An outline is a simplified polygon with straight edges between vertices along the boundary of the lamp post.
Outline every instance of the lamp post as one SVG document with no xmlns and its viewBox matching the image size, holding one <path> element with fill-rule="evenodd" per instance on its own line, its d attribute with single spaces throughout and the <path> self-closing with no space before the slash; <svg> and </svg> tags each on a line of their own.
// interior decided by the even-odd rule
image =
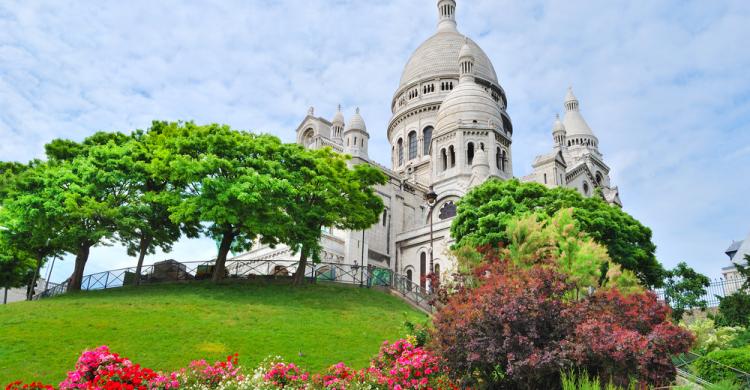
<svg viewBox="0 0 750 390">
<path fill-rule="evenodd" d="M 430 258 L 429 269 L 430 273 L 434 273 L 434 265 L 433 228 L 433 210 L 436 204 L 438 196 L 434 191 L 432 186 L 430 186 L 429 191 L 424 195 L 424 199 L 425 199 L 429 207 L 429 211 L 428 215 L 430 224 Z"/>
</svg>

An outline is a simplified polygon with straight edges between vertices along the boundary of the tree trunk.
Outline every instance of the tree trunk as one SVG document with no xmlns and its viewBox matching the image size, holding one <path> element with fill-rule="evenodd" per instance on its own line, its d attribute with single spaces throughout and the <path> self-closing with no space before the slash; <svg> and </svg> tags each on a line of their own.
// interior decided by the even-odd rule
<svg viewBox="0 0 750 390">
<path fill-rule="evenodd" d="M 80 246 L 76 255 L 74 270 L 69 283 L 68 290 L 74 292 L 81 291 L 82 286 L 82 282 L 85 266 L 89 256 L 90 250 L 90 246 L 84 244 Z"/>
<path fill-rule="evenodd" d="M 150 238 L 142 237 L 140 241 L 139 256 L 136 271 L 136 276 L 135 285 L 138 286 L 141 284 L 141 275 L 143 263 L 150 244 Z"/>
<path fill-rule="evenodd" d="M 43 259 L 43 257 L 41 256 L 37 256 L 37 262 L 34 274 L 33 275 L 29 286 L 27 290 L 27 301 L 31 301 L 33 298 L 35 290 L 35 286 L 37 281 L 37 275 L 39 274 L 41 267 Z"/>
<path fill-rule="evenodd" d="M 297 269 L 293 277 L 293 281 L 294 285 L 301 285 L 304 283 L 306 267 L 307 264 L 308 252 L 307 248 L 304 245 L 301 250 L 300 259 Z"/>
<path fill-rule="evenodd" d="M 4 289 L 4 296 L 3 303 L 4 305 L 7 304 L 8 289 L 7 285 Z"/>
<path fill-rule="evenodd" d="M 219 251 L 215 264 L 212 280 L 214 283 L 219 282 L 224 278 L 225 270 L 225 265 L 227 256 L 234 238 L 234 233 L 230 232 L 225 232 L 222 237 L 222 240 L 220 244 Z"/>
</svg>

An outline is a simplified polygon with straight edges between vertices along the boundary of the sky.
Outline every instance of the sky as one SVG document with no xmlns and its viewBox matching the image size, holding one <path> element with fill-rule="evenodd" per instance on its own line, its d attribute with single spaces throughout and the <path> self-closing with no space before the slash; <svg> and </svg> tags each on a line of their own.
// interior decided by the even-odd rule
<svg viewBox="0 0 750 390">
<path fill-rule="evenodd" d="M 437 11 L 435 0 L 342 0 L 134 1 L 21 1 L 0 2 L 0 160 L 26 161 L 43 157 L 43 145 L 56 137 L 80 140 L 96 131 L 146 129 L 152 120 L 193 120 L 199 123 L 224 123 L 240 129 L 271 133 L 291 142 L 310 105 L 320 117 L 332 118 L 339 103 L 348 119 L 359 106 L 371 136 L 370 155 L 383 165 L 391 166 L 386 133 L 391 101 L 404 66 L 415 48 L 436 31 Z M 517 178 L 530 173 L 532 159 L 552 147 L 551 127 L 555 113 L 562 113 L 566 88 L 572 85 L 586 119 L 600 141 L 599 145 L 627 211 L 653 230 L 658 259 L 669 269 L 682 260 L 712 278 L 720 276 L 720 268 L 729 265 L 725 250 L 733 240 L 745 239 L 750 233 L 750 54 L 750 1 L 576 1 L 457 0 L 458 28 L 485 49 L 508 96 L 508 112 L 513 122 L 513 168 Z M 146 263 L 172 258 L 184 261 L 211 259 L 217 249 L 211 240 L 180 240 L 172 253 L 150 256 Z M 129 266 L 136 262 L 118 246 L 93 249 L 86 273 Z M 51 280 L 60 281 L 72 272 L 72 257 L 56 264 Z"/>
</svg>

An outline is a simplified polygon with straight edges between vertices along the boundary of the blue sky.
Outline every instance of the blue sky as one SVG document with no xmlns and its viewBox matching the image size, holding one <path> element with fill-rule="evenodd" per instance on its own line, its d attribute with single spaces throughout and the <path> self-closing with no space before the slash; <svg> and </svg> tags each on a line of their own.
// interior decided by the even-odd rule
<svg viewBox="0 0 750 390">
<path fill-rule="evenodd" d="M 389 104 L 409 54 L 436 30 L 437 12 L 434 0 L 347 1 L 339 0 L 255 1 L 175 1 L 3 2 L 0 6 L 0 160 L 24 161 L 42 156 L 45 142 L 61 137 L 79 140 L 96 131 L 146 128 L 152 119 L 226 123 L 236 128 L 274 133 L 286 141 L 294 140 L 294 130 L 311 105 L 319 115 L 331 118 L 340 102 L 348 118 L 359 105 L 371 135 L 370 155 L 387 166 L 390 160 L 385 131 L 390 114 Z M 490 57 L 508 97 L 508 111 L 514 123 L 513 158 L 515 176 L 528 174 L 533 157 L 551 148 L 550 127 L 569 85 L 573 85 L 585 118 L 595 132 L 627 211 L 653 229 L 659 259 L 669 268 L 682 260 L 713 278 L 728 261 L 723 251 L 733 239 L 744 239 L 750 232 L 750 70 L 750 1 L 541 1 L 458 0 L 458 29 L 478 42 Z M 180 241 L 172 254 L 157 254 L 146 262 L 170 258 L 196 260 L 211 258 L 215 251 L 213 243 L 205 239 Z M 134 264 L 119 247 L 104 247 L 93 250 L 87 272 Z M 56 265 L 53 281 L 67 277 L 72 268 L 72 258 Z"/>
</svg>

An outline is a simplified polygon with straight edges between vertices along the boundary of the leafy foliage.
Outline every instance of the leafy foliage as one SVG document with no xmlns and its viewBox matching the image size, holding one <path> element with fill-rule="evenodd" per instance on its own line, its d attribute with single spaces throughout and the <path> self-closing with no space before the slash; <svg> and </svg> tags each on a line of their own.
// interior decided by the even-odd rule
<svg viewBox="0 0 750 390">
<path fill-rule="evenodd" d="M 717 325 L 722 326 L 737 326 L 750 327 L 750 294 L 744 291 L 738 291 L 734 293 L 720 298 L 719 311 L 715 318 Z"/>
<path fill-rule="evenodd" d="M 717 382 L 723 380 L 733 380 L 737 379 L 737 373 L 731 370 L 730 367 L 746 372 L 750 372 L 750 347 L 723 350 L 718 350 L 711 352 L 697 360 L 693 365 L 698 375 L 703 378 L 711 382 Z"/>
<path fill-rule="evenodd" d="M 681 261 L 675 268 L 666 272 L 666 276 L 664 282 L 664 294 L 667 304 L 669 304 L 673 311 L 673 317 L 675 321 L 680 321 L 684 313 L 688 310 L 696 308 L 703 310 L 707 307 L 707 302 L 703 298 L 706 294 L 706 289 L 710 284 L 709 278 L 697 272 L 685 263 Z"/>
<path fill-rule="evenodd" d="M 608 261 L 605 250 L 581 233 L 569 210 L 561 210 L 552 217 L 524 216 L 509 220 L 506 227 L 507 246 L 496 249 L 483 247 L 484 260 L 478 263 L 473 255 L 469 261 L 458 260 L 460 264 L 473 264 L 472 275 L 461 277 L 471 282 L 454 290 L 434 318 L 433 346 L 446 360 L 454 375 L 484 386 L 510 388 L 555 387 L 560 385 L 560 368 L 584 371 L 620 386 L 627 386 L 633 376 L 643 384 L 658 385 L 670 383 L 676 373 L 669 356 L 690 349 L 693 339 L 690 333 L 669 322 L 670 309 L 651 292 L 644 292 L 633 275 L 619 269 L 619 265 L 611 265 L 603 280 L 598 277 L 599 271 Z"/>
<path fill-rule="evenodd" d="M 288 245 L 296 252 L 301 252 L 301 260 L 295 274 L 295 282 L 300 283 L 304 277 L 307 259 L 312 258 L 317 263 L 323 226 L 351 230 L 363 230 L 376 223 L 383 209 L 383 201 L 375 193 L 373 186 L 379 184 L 385 184 L 386 176 L 377 169 L 367 164 L 359 164 L 350 169 L 347 165 L 349 157 L 336 153 L 330 148 L 308 150 L 296 144 L 283 145 L 282 152 L 283 173 L 291 186 L 283 206 L 287 218 L 294 222 L 286 225 L 279 239 Z"/>
<path fill-rule="evenodd" d="M 741 327 L 716 327 L 715 322 L 711 319 L 697 319 L 688 324 L 681 323 L 681 325 L 690 331 L 696 338 L 695 344 L 693 350 L 701 354 L 705 354 L 712 351 L 720 349 L 726 349 L 735 345 L 735 341 L 741 335 L 745 333 L 745 328 Z"/>
<path fill-rule="evenodd" d="M 292 224 L 284 212 L 283 205 L 287 194 L 293 191 L 292 185 L 284 179 L 283 168 L 280 162 L 281 142 L 275 137 L 234 130 L 229 127 L 215 124 L 202 126 L 189 122 L 158 124 L 158 131 L 152 131 L 150 143 L 158 146 L 150 169 L 155 176 L 167 176 L 175 185 L 175 191 L 182 200 L 168 208 L 173 222 L 191 225 L 207 224 L 205 229 L 209 236 L 220 243 L 213 278 L 216 282 L 224 277 L 224 265 L 230 249 L 241 251 L 249 249 L 256 239 L 274 245 L 282 235 L 284 227 Z"/>
<path fill-rule="evenodd" d="M 624 269 L 634 272 L 646 286 L 659 286 L 663 278 L 663 269 L 654 256 L 655 246 L 651 240 L 651 230 L 620 209 L 609 205 L 599 197 L 585 198 L 574 190 L 565 188 L 549 189 L 537 183 L 521 183 L 516 180 L 490 180 L 472 189 L 458 204 L 457 215 L 451 227 L 451 234 L 456 240 L 456 247 L 467 245 L 474 247 L 486 245 L 495 246 L 508 243 L 509 239 L 506 228 L 509 222 L 519 215 L 540 212 L 551 216 L 561 209 L 572 208 L 574 217 L 580 224 L 581 230 L 590 236 L 594 241 L 606 246 L 609 256 Z"/>
</svg>

